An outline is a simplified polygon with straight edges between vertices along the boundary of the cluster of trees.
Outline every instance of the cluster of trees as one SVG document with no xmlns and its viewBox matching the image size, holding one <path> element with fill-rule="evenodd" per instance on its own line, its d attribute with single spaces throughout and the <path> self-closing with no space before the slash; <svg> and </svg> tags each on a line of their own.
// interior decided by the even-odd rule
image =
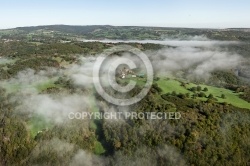
<svg viewBox="0 0 250 166">
<path fill-rule="evenodd" d="M 8 79 L 10 76 L 7 71 L 1 68 L 0 71 L 0 80 L 4 79 Z"/>
<path fill-rule="evenodd" d="M 153 148 L 166 145 L 175 147 L 177 152 L 184 156 L 187 163 L 191 165 L 245 165 L 249 162 L 250 146 L 247 140 L 250 134 L 249 127 L 250 127 L 249 118 L 249 110 L 236 108 L 232 106 L 206 102 L 197 102 L 191 99 L 184 99 L 177 96 L 169 95 L 164 95 L 164 100 L 157 97 L 162 95 L 159 93 L 152 93 L 152 90 L 147 97 L 141 102 L 131 107 L 131 110 L 138 112 L 146 112 L 150 111 L 163 112 L 169 111 L 175 109 L 181 112 L 182 118 L 178 120 L 149 120 L 145 119 L 129 120 L 125 122 L 111 122 L 108 120 L 104 120 L 103 125 L 103 129 L 105 138 L 112 146 L 113 151 L 121 151 L 127 155 L 133 155 L 137 147 L 145 146 Z M 228 123 L 229 118 L 231 122 Z"/>
<path fill-rule="evenodd" d="M 202 87 L 200 86 L 196 86 L 198 87 L 193 87 L 189 89 L 191 91 L 195 93 L 196 91 L 201 92 L 199 91 L 204 91 L 207 92 L 208 90 L 208 88 L 206 87 L 202 90 Z"/>
<path fill-rule="evenodd" d="M 10 98 L 5 94 L 5 90 L 0 88 L 0 141 L 0 165 L 17 165 L 17 164 L 21 165 L 25 163 L 27 158 L 31 152 L 35 145 L 35 141 L 31 138 L 28 130 L 24 121 L 21 117 L 16 115 L 14 112 L 14 107 L 15 103 L 11 102 Z"/>
<path fill-rule="evenodd" d="M 26 69 L 34 69 L 36 71 L 44 69 L 46 67 L 54 67 L 58 68 L 59 67 L 59 63 L 56 61 L 50 58 L 42 57 L 38 57 L 40 58 L 33 58 L 22 60 L 18 60 L 13 64 L 8 64 L 7 66 L 8 68 L 9 69 L 4 72 L 1 74 L 6 74 L 3 77 L 5 76 L 5 78 L 7 77 L 9 78 L 15 76 L 17 73 Z"/>
<path fill-rule="evenodd" d="M 233 85 L 238 85 L 242 84 L 240 79 L 233 73 L 232 72 L 224 71 L 218 70 L 220 71 L 216 71 L 212 72 L 212 75 L 211 82 L 217 83 L 215 82 L 221 82 L 218 84 L 224 83 L 224 85 L 230 84 Z"/>
<path fill-rule="evenodd" d="M 250 88 L 245 88 L 244 91 L 244 93 L 240 95 L 241 98 L 249 102 L 250 102 Z"/>
<path fill-rule="evenodd" d="M 198 97 L 204 98 L 204 97 L 208 98 L 209 101 L 218 101 L 216 100 L 218 99 L 214 98 L 213 94 L 205 95 L 207 94 L 203 93 L 208 91 L 208 88 L 206 87 L 205 86 L 202 90 L 201 86 L 196 86 L 198 87 L 193 87 L 189 89 L 189 90 L 194 93 L 191 96 L 190 93 L 178 93 L 175 91 L 174 91 L 171 93 L 162 94 L 161 97 L 166 100 L 168 99 L 168 96 L 176 96 L 183 99 L 187 99 L 191 97 L 193 98 L 191 99 L 196 99 Z M 221 98 L 226 99 L 226 97 L 223 93 L 221 96 Z M 159 92 L 161 92 L 160 90 Z"/>
<path fill-rule="evenodd" d="M 105 49 L 109 48 L 116 44 L 109 44 L 98 42 L 76 42 L 76 41 L 68 43 L 55 42 L 47 44 L 48 43 L 35 44 L 27 42 L 21 41 L 14 41 L 12 42 L 4 43 L 0 43 L 0 56 L 14 58 L 20 58 L 24 59 L 43 56 L 41 57 L 55 57 L 59 55 L 66 55 L 68 56 L 78 54 L 83 54 L 87 55 L 90 54 L 94 55 L 100 53 Z M 132 46 L 145 50 L 153 50 L 162 48 L 163 46 L 155 44 L 148 44 L 150 43 L 145 44 L 131 43 Z"/>
<path fill-rule="evenodd" d="M 22 42 L 14 41 L 15 42 L 1 43 L 0 44 L 0 56 L 7 57 L 15 57 L 24 56 L 28 54 L 32 54 L 35 53 L 36 48 L 34 44 L 31 44 L 26 42 Z"/>
<path fill-rule="evenodd" d="M 91 53 L 95 54 L 100 52 L 104 49 L 109 47 L 104 43 L 96 42 L 77 42 L 65 43 L 55 42 L 47 44 L 46 43 L 36 44 L 31 43 L 22 41 L 14 41 L 12 42 L 4 43 L 0 43 L 0 56 L 16 58 L 28 58 L 38 56 L 49 57 L 58 55 L 62 55 L 83 54 L 87 54 Z"/>
</svg>

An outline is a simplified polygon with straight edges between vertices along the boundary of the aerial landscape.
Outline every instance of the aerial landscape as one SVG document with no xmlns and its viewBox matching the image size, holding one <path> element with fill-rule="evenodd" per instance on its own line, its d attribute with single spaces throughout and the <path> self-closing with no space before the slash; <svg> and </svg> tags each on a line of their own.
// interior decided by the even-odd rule
<svg viewBox="0 0 250 166">
<path fill-rule="evenodd" d="M 0 18 L 0 166 L 55 166 L 59 165 L 82 166 L 190 166 L 246 166 L 250 165 L 250 19 L 245 16 L 249 14 L 249 2 L 242 0 L 237 3 L 223 0 L 218 3 L 204 7 L 205 3 L 193 0 L 188 3 L 180 0 L 175 2 L 165 1 L 154 2 L 138 1 L 117 2 L 112 0 L 105 3 L 97 0 L 92 2 L 82 1 L 48 1 L 33 3 L 29 0 L 20 1 L 1 1 L 0 14 L 7 18 Z M 231 10 L 239 13 L 230 15 Z M 9 15 L 4 14 L 13 11 Z"/>
</svg>

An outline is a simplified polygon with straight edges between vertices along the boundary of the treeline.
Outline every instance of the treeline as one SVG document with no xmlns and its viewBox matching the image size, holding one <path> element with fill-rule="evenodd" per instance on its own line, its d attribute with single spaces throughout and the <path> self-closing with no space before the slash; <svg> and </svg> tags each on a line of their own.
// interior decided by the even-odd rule
<svg viewBox="0 0 250 166">
<path fill-rule="evenodd" d="M 91 54 L 93 55 L 99 53 L 112 46 L 117 45 L 115 44 L 109 44 L 98 42 L 75 42 L 65 43 L 55 42 L 47 44 L 46 43 L 42 44 L 38 44 L 38 45 L 33 43 L 13 41 L 13 42 L 4 43 L 0 43 L 0 56 L 4 57 L 15 58 L 27 58 L 41 56 L 45 57 L 50 56 L 62 55 L 83 54 Z M 132 46 L 137 47 L 140 49 L 147 50 L 153 50 L 162 48 L 163 46 L 155 44 L 143 44 L 131 43 Z"/>
</svg>

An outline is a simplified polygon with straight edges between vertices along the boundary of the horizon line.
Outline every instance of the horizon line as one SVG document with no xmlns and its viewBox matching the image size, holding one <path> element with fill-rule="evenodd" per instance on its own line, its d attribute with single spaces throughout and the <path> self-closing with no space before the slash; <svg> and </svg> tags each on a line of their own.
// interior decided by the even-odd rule
<svg viewBox="0 0 250 166">
<path fill-rule="evenodd" d="M 0 28 L 0 30 L 7 30 L 20 28 L 37 27 L 54 26 L 80 26 L 84 27 L 89 26 L 103 26 L 120 27 L 139 27 L 156 28 L 171 28 L 182 29 L 180 28 L 189 29 L 250 29 L 250 27 L 232 27 L 220 28 L 216 28 L 196 27 L 192 27 L 176 26 L 154 26 L 138 25 L 119 25 L 101 24 L 87 24 L 83 25 L 69 24 L 48 24 L 44 25 L 35 25 L 19 26 L 7 28 Z"/>
</svg>

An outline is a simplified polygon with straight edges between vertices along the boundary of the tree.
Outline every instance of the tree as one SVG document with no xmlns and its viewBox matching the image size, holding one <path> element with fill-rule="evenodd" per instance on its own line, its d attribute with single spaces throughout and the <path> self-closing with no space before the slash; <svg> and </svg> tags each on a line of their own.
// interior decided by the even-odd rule
<svg viewBox="0 0 250 166">
<path fill-rule="evenodd" d="M 197 91 L 197 87 L 192 87 L 190 90 L 193 92 Z"/>
<path fill-rule="evenodd" d="M 197 86 L 197 91 L 201 91 L 201 86 Z"/>
<path fill-rule="evenodd" d="M 208 88 L 206 87 L 202 90 L 206 92 L 208 91 Z"/>
<path fill-rule="evenodd" d="M 187 98 L 186 97 L 186 95 L 181 93 L 177 96 L 183 99 Z"/>
<path fill-rule="evenodd" d="M 121 142 L 117 140 L 115 140 L 114 142 L 114 146 L 117 150 L 118 149 L 121 147 Z"/>
<path fill-rule="evenodd" d="M 195 92 L 193 95 L 193 99 L 197 99 L 195 98 L 198 97 L 198 96 Z"/>
<path fill-rule="evenodd" d="M 213 99 L 213 95 L 211 94 L 209 94 L 208 97 L 209 99 Z"/>
<path fill-rule="evenodd" d="M 172 94 L 174 96 L 176 96 L 177 95 L 176 91 L 173 91 Z"/>
<path fill-rule="evenodd" d="M 226 99 L 226 97 L 223 93 L 221 96 L 222 99 Z"/>
<path fill-rule="evenodd" d="M 199 97 L 205 97 L 206 96 L 205 93 L 201 92 L 199 93 Z"/>
<path fill-rule="evenodd" d="M 226 106 L 229 104 L 226 102 L 221 103 Z"/>
</svg>

